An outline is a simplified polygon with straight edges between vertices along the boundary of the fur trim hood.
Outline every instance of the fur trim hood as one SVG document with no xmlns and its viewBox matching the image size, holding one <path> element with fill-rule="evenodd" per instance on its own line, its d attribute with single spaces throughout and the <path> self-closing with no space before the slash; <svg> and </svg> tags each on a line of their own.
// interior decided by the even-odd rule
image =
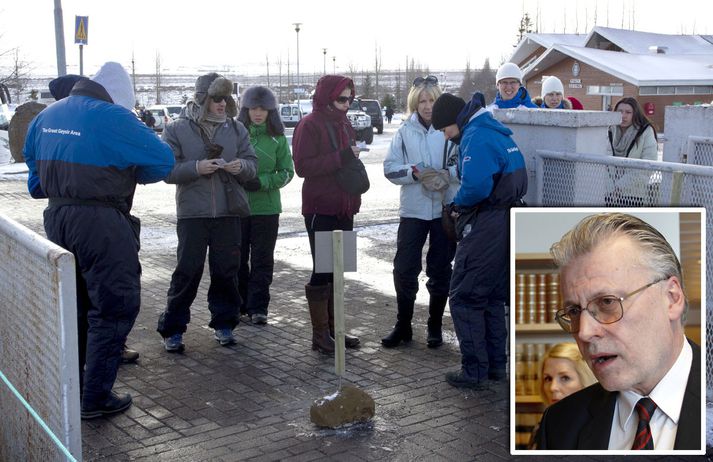
<svg viewBox="0 0 713 462">
<path fill-rule="evenodd" d="M 235 117 L 237 114 L 237 106 L 235 101 L 232 96 L 233 84 L 231 81 L 216 73 L 211 73 L 199 77 L 196 82 L 195 90 L 194 101 L 201 106 L 205 106 L 207 97 L 218 96 L 222 96 L 227 97 L 226 106 L 226 115 L 229 117 Z"/>
<path fill-rule="evenodd" d="M 261 107 L 266 110 L 270 111 L 271 110 L 277 109 L 277 105 L 275 95 L 269 88 L 262 86 L 254 86 L 245 90 L 242 96 L 241 107 L 250 109 L 252 108 Z"/>
</svg>

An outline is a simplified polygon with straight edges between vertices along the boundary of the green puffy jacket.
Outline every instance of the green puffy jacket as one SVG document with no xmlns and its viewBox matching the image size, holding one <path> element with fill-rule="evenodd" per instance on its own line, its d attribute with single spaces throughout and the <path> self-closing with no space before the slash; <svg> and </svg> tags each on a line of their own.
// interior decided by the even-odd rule
<svg viewBox="0 0 713 462">
<path fill-rule="evenodd" d="M 265 124 L 257 125 L 251 123 L 249 128 L 250 142 L 258 158 L 258 167 L 257 176 L 260 182 L 260 190 L 247 192 L 252 215 L 270 215 L 282 213 L 280 193 L 279 189 L 288 184 L 294 176 L 294 168 L 292 158 L 285 135 L 272 136 L 268 135 Z"/>
</svg>

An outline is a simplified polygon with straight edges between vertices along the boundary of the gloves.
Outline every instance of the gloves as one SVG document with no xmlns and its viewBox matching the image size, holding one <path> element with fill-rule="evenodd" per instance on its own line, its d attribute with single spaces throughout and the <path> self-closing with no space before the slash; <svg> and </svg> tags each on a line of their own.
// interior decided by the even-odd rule
<svg viewBox="0 0 713 462">
<path fill-rule="evenodd" d="M 257 191 L 261 189 L 261 184 L 258 176 L 247 181 L 243 186 L 246 191 L 250 191 L 252 192 Z"/>
</svg>

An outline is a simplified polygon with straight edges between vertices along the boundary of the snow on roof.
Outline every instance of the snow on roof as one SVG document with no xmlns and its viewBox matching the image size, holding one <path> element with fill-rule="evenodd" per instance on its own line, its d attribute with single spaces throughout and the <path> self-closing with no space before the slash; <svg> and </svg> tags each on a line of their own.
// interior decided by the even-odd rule
<svg viewBox="0 0 713 462">
<path fill-rule="evenodd" d="M 577 34 L 561 34 L 531 33 L 527 33 L 525 38 L 517 45 L 511 57 L 508 61 L 521 65 L 523 60 L 526 58 L 539 47 L 549 48 L 556 44 L 579 46 L 584 46 L 587 35 Z"/>
<path fill-rule="evenodd" d="M 692 55 L 713 54 L 713 43 L 703 36 L 695 35 L 678 35 L 662 34 L 631 30 L 595 26 L 589 34 L 584 43 L 588 47 L 593 46 L 593 40 L 599 35 L 628 53 L 635 54 L 643 54 L 650 53 L 649 48 L 653 46 L 666 47 L 666 54 Z M 573 43 L 569 45 L 582 46 Z"/>
<path fill-rule="evenodd" d="M 563 60 L 570 57 L 617 77 L 636 86 L 701 85 L 713 85 L 713 54 L 683 54 L 675 55 L 647 53 L 643 54 L 634 54 L 572 46 L 555 45 L 522 72 L 525 79 L 542 69 L 546 69 Z"/>
</svg>

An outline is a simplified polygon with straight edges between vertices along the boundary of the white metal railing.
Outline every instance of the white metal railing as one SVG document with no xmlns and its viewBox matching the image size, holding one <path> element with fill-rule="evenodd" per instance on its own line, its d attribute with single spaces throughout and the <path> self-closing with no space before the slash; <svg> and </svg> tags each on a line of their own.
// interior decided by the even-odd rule
<svg viewBox="0 0 713 462">
<path fill-rule="evenodd" d="M 12 220 L 0 215 L 0 405 L 2 422 L 0 426 L 0 460 L 82 461 L 80 419 L 75 270 L 74 258 L 72 254 Z"/>
</svg>

